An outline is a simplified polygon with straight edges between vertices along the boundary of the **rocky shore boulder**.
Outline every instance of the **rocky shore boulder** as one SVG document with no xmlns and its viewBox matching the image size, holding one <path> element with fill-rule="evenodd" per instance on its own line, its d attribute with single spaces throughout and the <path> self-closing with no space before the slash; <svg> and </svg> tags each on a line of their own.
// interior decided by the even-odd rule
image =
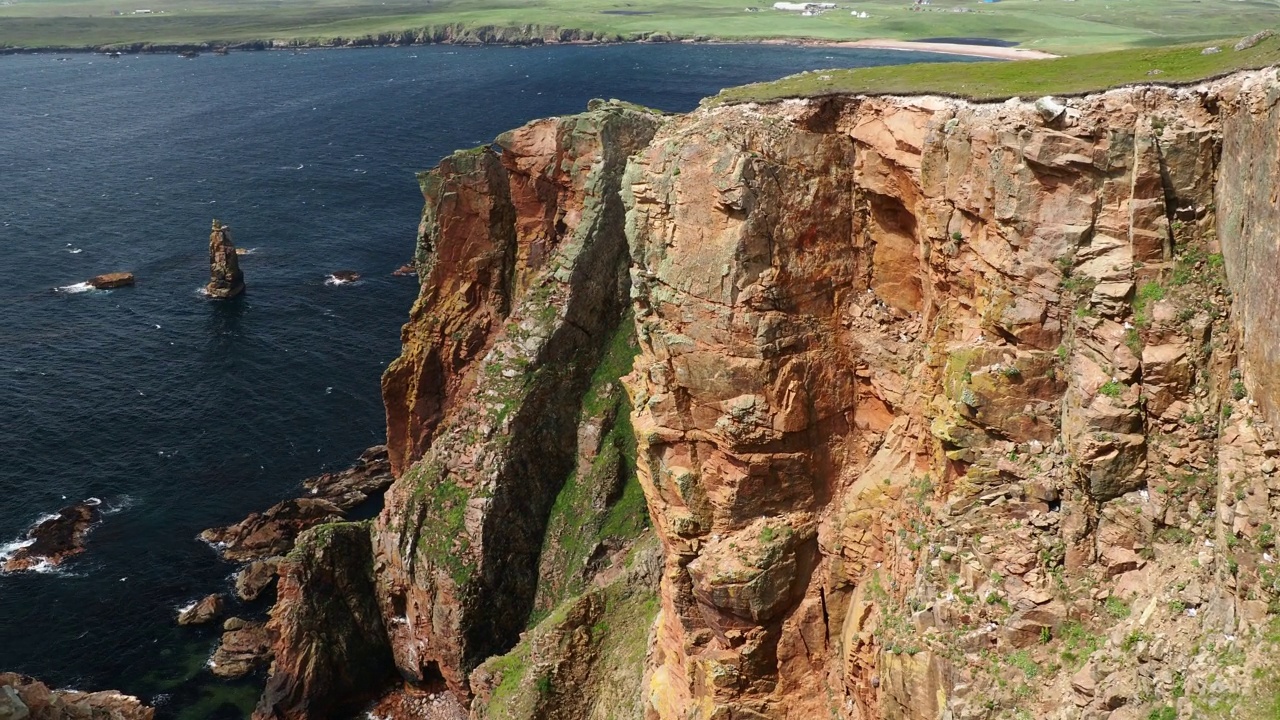
<svg viewBox="0 0 1280 720">
<path fill-rule="evenodd" d="M 350 468 L 336 473 L 325 473 L 308 479 L 303 482 L 311 497 L 328 500 L 343 510 L 349 510 L 364 502 L 374 495 L 383 492 L 393 481 L 386 445 L 379 445 L 367 449 Z"/>
<path fill-rule="evenodd" d="M 205 597 L 180 611 L 177 618 L 177 624 L 182 626 L 189 625 L 205 624 L 214 620 L 225 611 L 225 602 L 222 594 L 212 594 Z"/>
<path fill-rule="evenodd" d="M 153 720 L 155 712 L 136 698 L 113 691 L 105 691 L 88 693 L 72 690 L 52 690 L 46 685 L 30 677 L 14 673 L 0 672 L 0 719 L 9 720 Z"/>
<path fill-rule="evenodd" d="M 246 620 L 238 617 L 228 618 L 223 627 L 224 631 L 218 646 L 209 661 L 209 668 L 214 675 L 225 678 L 235 678 L 242 677 L 260 668 L 267 666 L 271 658 L 271 638 L 265 623 Z"/>
<path fill-rule="evenodd" d="M 199 537 L 212 545 L 228 560 L 239 562 L 255 561 L 282 555 L 292 549 L 294 541 L 301 532 L 317 525 L 342 519 L 345 513 L 386 489 L 393 481 L 386 446 L 380 445 L 367 449 L 350 468 L 334 473 L 325 473 L 305 480 L 302 485 L 308 492 L 304 497 L 282 501 L 264 512 L 250 514 L 245 520 L 233 525 L 205 530 Z M 254 571 L 259 580 L 265 580 L 259 590 L 269 584 L 271 571 L 260 568 Z"/>
<path fill-rule="evenodd" d="M 309 527 L 340 519 L 342 509 L 328 500 L 310 498 L 284 500 L 263 513 L 253 513 L 240 523 L 225 527 L 208 529 L 201 533 L 201 539 L 215 546 L 223 557 L 232 561 L 249 561 L 286 553 L 293 547 L 293 543 L 298 534 Z"/>
<path fill-rule="evenodd" d="M 132 272 L 114 272 L 96 276 L 88 280 L 87 283 L 96 289 L 111 289 L 135 285 L 135 278 Z"/>
<path fill-rule="evenodd" d="M 56 566 L 85 550 L 85 536 L 100 516 L 97 499 L 90 499 L 63 509 L 55 516 L 42 521 L 29 531 L 25 546 L 21 547 L 5 560 L 2 568 L 4 572 L 17 572 L 31 569 L 41 564 Z"/>
<path fill-rule="evenodd" d="M 234 581 L 237 597 L 247 602 L 254 601 L 259 597 L 275 582 L 279 565 L 281 558 L 277 556 L 251 562 L 237 573 Z"/>
<path fill-rule="evenodd" d="M 221 299 L 229 299 L 242 293 L 245 289 L 243 274 L 239 267 L 236 249 L 231 239 L 229 227 L 213 219 L 209 246 L 210 258 L 210 280 L 206 288 L 207 295 L 212 298 Z"/>
</svg>

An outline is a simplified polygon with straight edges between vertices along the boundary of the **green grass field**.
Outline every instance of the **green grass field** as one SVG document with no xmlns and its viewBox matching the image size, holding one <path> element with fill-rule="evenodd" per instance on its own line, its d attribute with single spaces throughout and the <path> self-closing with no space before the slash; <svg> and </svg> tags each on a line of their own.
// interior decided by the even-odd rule
<svg viewBox="0 0 1280 720">
<path fill-rule="evenodd" d="M 979 100 L 999 100 L 1017 96 L 1033 98 L 1049 94 L 1073 95 L 1136 83 L 1185 83 L 1238 70 L 1280 65 L 1280 35 L 1273 36 L 1246 50 L 1236 51 L 1231 48 L 1240 38 L 1236 37 L 1210 42 L 1155 49 L 1125 50 L 1045 60 L 961 64 L 922 64 L 809 72 L 775 81 L 730 88 L 704 102 L 716 104 L 852 93 L 871 94 L 941 94 Z M 1206 55 L 1201 52 L 1208 46 L 1218 46 L 1222 52 Z"/>
<path fill-rule="evenodd" d="M 0 0 L 0 48 L 83 47 L 128 43 L 185 44 L 284 39 L 316 41 L 335 37 L 350 38 L 445 24 L 506 27 L 533 25 L 590 30 L 627 38 L 652 33 L 725 39 L 803 38 L 833 40 L 869 38 L 918 39 L 938 37 L 988 37 L 1018 42 L 1024 47 L 1062 54 L 1077 54 L 1135 47 L 1154 47 L 1244 35 L 1276 23 L 1280 0 L 1004 0 L 989 4 L 968 0 L 934 0 L 924 13 L 910 10 L 910 0 L 855 0 L 819 17 L 807 17 L 771 10 L 772 0 L 439 0 L 432 2 L 337 0 Z M 868 20 L 851 17 L 851 8 L 870 13 Z M 746 12 L 747 5 L 758 5 L 760 12 Z M 153 14 L 131 14 L 145 7 Z"/>
</svg>

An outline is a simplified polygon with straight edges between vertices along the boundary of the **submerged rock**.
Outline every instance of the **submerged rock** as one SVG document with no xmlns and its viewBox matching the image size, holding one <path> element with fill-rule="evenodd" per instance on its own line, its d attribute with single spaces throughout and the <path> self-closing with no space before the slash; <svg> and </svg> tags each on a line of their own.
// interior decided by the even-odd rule
<svg viewBox="0 0 1280 720">
<path fill-rule="evenodd" d="M 404 264 L 392 272 L 393 276 L 417 276 L 417 271 L 413 264 Z"/>
<path fill-rule="evenodd" d="M 111 289 L 135 285 L 135 278 L 132 272 L 114 272 L 96 276 L 88 280 L 87 283 L 96 289 Z"/>
<path fill-rule="evenodd" d="M 330 284 L 337 285 L 353 283 L 359 280 L 362 275 L 358 272 L 353 270 L 338 270 L 328 275 L 326 282 Z"/>
<path fill-rule="evenodd" d="M 241 294 L 245 289 L 243 274 L 239 267 L 236 248 L 232 242 L 228 227 L 213 219 L 210 237 L 210 280 L 206 288 L 209 297 L 219 299 L 228 299 Z"/>
<path fill-rule="evenodd" d="M 83 692 L 72 690 L 53 690 L 43 683 L 24 675 L 0 672 L 0 717 L 4 720 L 153 720 L 155 711 L 134 697 L 121 694 L 115 691 Z"/>
<path fill-rule="evenodd" d="M 65 508 L 56 515 L 39 523 L 28 533 L 25 546 L 19 548 L 4 561 L 3 570 L 7 572 L 17 572 L 31 569 L 42 564 L 57 566 L 67 559 L 84 551 L 85 547 L 85 537 L 93 524 L 100 516 L 98 509 L 99 501 L 92 499 Z"/>
<path fill-rule="evenodd" d="M 225 603 L 222 594 L 211 594 L 179 612 L 176 624 L 184 626 L 189 625 L 204 624 L 212 621 L 222 614 L 225 608 Z"/>
</svg>

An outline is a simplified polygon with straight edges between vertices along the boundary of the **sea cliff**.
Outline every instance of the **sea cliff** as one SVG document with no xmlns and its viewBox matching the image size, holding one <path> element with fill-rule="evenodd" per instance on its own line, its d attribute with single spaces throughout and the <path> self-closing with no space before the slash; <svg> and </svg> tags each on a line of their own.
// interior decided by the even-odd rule
<svg viewBox="0 0 1280 720">
<path fill-rule="evenodd" d="M 320 527 L 293 548 L 273 621 L 277 661 L 261 717 L 322 717 L 339 704 L 305 670 L 368 660 L 383 696 L 378 715 L 492 718 L 1115 718 L 1243 716 L 1270 703 L 1280 683 L 1271 655 L 1280 578 L 1273 566 L 1280 476 L 1277 472 L 1277 206 L 1280 189 L 1280 80 L 1266 69 L 1188 87 L 1135 86 L 1054 103 L 1019 100 L 984 105 L 950 98 L 845 96 L 704 108 L 675 118 L 616 103 L 595 103 L 585 114 L 533 122 L 484 147 L 456 153 L 420 178 L 425 201 L 415 260 L 422 289 L 383 383 L 393 484 L 374 522 Z M 337 641 L 307 642 L 304 664 L 291 644 L 319 617 Z M 313 586 L 359 594 L 337 611 L 306 599 Z"/>
</svg>

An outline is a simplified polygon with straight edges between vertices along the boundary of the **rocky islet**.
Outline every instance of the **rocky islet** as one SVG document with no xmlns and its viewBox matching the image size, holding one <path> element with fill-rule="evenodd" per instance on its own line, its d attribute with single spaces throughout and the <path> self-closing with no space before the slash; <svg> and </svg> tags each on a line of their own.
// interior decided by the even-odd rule
<svg viewBox="0 0 1280 720">
<path fill-rule="evenodd" d="M 19 542 L 15 550 L 3 559 L 3 564 L 0 568 L 5 572 L 19 572 L 45 567 L 56 567 L 72 557 L 84 552 L 87 535 L 101 516 L 100 500 L 92 498 L 64 508 L 56 514 L 40 521 L 28 533 L 26 538 Z"/>
</svg>

